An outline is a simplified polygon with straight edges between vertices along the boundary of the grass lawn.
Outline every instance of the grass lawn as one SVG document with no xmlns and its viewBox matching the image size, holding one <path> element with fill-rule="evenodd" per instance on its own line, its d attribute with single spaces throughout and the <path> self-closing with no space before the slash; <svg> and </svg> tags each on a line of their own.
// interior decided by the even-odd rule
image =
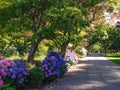
<svg viewBox="0 0 120 90">
<path fill-rule="evenodd" d="M 110 60 L 111 60 L 116 63 L 120 65 L 120 56 L 105 56 Z"/>
</svg>

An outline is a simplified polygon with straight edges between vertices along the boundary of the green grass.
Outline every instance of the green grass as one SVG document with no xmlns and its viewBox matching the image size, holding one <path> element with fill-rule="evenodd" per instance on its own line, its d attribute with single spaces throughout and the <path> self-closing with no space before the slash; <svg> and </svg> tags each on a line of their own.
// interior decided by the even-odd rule
<svg viewBox="0 0 120 90">
<path fill-rule="evenodd" d="M 118 64 L 120 64 L 120 56 L 106 56 L 108 59 Z"/>
<path fill-rule="evenodd" d="M 107 53 L 107 55 L 103 54 L 102 55 L 106 57 L 110 60 L 120 65 L 120 52 L 116 52 L 118 53 Z"/>
<path fill-rule="evenodd" d="M 28 55 L 27 54 L 23 56 L 18 56 L 12 55 L 8 57 L 5 57 L 6 59 L 11 60 L 25 60 L 26 62 Z M 37 55 L 33 58 L 36 60 L 45 60 L 43 59 L 47 56 L 44 54 L 40 54 L 42 55 Z"/>
</svg>

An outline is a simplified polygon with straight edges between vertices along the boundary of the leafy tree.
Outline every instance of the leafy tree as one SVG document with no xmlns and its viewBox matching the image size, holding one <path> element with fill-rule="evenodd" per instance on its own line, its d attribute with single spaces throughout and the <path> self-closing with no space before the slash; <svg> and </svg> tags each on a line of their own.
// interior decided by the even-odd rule
<svg viewBox="0 0 120 90">
<path fill-rule="evenodd" d="M 94 45 L 99 43 L 99 45 L 103 48 L 105 55 L 107 52 L 107 51 L 111 49 L 112 50 L 113 49 L 117 51 L 119 50 L 119 44 L 120 46 L 119 41 L 120 38 L 119 33 L 119 29 L 118 31 L 115 27 L 108 25 L 104 25 L 106 26 L 98 25 L 100 26 L 96 26 L 96 28 L 92 37 L 90 40 L 91 40 L 90 43 L 91 41 L 90 45 Z"/>
<path fill-rule="evenodd" d="M 47 8 L 48 10 L 50 6 L 54 4 L 53 0 L 34 0 L 36 1 L 32 0 L 20 0 L 15 1 L 11 0 L 8 2 L 9 1 L 4 1 L 2 0 L 2 3 L 4 3 L 4 7 L 0 8 L 0 12 L 1 18 L 0 17 L 1 22 L 0 27 L 4 28 L 1 30 L 6 30 L 10 32 L 10 30 L 13 34 L 14 30 L 16 32 L 21 32 L 21 33 L 28 30 L 32 31 L 33 35 L 33 39 L 32 39 L 30 52 L 28 57 L 28 61 L 30 61 L 30 62 L 34 60 L 34 56 L 36 51 L 39 44 L 44 38 L 43 34 L 39 33 L 39 34 L 38 36 L 38 31 L 42 31 L 46 27 L 46 23 L 43 19 L 44 15 L 44 12 Z M 6 6 L 6 3 L 10 3 L 8 4 Z"/>
<path fill-rule="evenodd" d="M 48 31 L 48 35 L 47 37 L 55 42 L 56 46 L 61 49 L 60 52 L 63 57 L 64 57 L 66 49 L 69 43 L 70 42 L 76 38 L 77 38 L 76 35 L 79 35 L 80 31 L 80 27 L 82 29 L 84 27 L 88 25 L 89 25 L 89 24 L 85 18 L 85 17 L 87 14 L 86 12 L 85 14 L 85 9 L 80 6 L 82 5 L 77 5 L 73 4 L 71 5 L 67 2 L 59 2 L 56 6 L 51 8 L 51 9 L 46 12 L 47 13 L 46 17 L 45 17 L 48 22 L 50 22 L 50 23 L 47 29 L 48 29 L 49 33 Z"/>
<path fill-rule="evenodd" d="M 116 52 L 120 51 L 120 34 L 119 36 L 120 30 L 114 29 L 110 32 L 109 31 L 110 35 L 110 38 L 111 42 L 112 42 L 110 47 L 108 48 L 113 51 L 113 49 L 115 53 Z"/>
</svg>

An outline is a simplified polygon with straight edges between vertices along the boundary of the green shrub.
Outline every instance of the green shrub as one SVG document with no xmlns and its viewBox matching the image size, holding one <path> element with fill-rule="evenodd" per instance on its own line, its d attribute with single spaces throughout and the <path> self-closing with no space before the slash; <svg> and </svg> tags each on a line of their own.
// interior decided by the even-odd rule
<svg viewBox="0 0 120 90">
<path fill-rule="evenodd" d="M 30 69 L 29 74 L 30 72 L 29 82 L 29 86 L 35 87 L 41 85 L 45 77 L 44 78 L 44 73 L 42 71 L 35 67 L 35 68 Z"/>
<path fill-rule="evenodd" d="M 49 83 L 57 79 L 56 75 L 51 75 L 53 76 L 50 76 L 46 78 L 45 78 L 44 82 L 47 83 Z"/>
<path fill-rule="evenodd" d="M 16 90 L 16 88 L 15 87 L 11 87 L 11 85 L 9 84 L 4 84 L 4 85 L 0 87 L 0 90 Z"/>
</svg>

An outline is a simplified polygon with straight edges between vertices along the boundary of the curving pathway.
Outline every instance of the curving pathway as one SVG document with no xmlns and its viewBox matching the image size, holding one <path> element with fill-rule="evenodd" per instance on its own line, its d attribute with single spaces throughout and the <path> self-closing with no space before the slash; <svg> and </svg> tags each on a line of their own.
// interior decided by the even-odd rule
<svg viewBox="0 0 120 90">
<path fill-rule="evenodd" d="M 41 90 L 120 90 L 120 66 L 116 64 L 111 61 L 108 60 L 104 57 L 100 56 L 96 54 L 96 55 L 83 58 L 83 60 L 77 65 L 73 67 L 70 67 L 73 69 L 70 69 L 70 70 L 66 77 L 62 79 L 58 80 L 59 81 L 55 84 L 56 83 L 51 84 L 43 89 Z"/>
</svg>

